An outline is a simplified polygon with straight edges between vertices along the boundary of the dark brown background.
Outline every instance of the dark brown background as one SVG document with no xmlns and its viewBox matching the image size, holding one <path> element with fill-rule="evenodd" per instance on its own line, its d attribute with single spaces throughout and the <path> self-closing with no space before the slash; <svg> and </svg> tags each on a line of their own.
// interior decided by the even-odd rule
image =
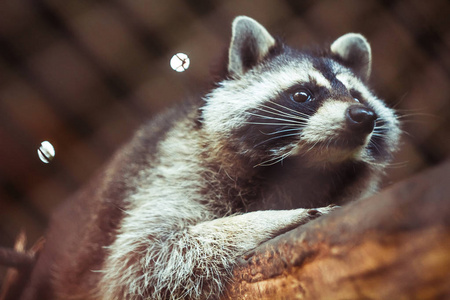
<svg viewBox="0 0 450 300">
<path fill-rule="evenodd" d="M 362 32 L 372 44 L 374 61 L 372 87 L 405 117 L 403 147 L 387 176 L 387 185 L 444 160 L 450 152 L 450 23 L 450 5 L 447 0 L 413 1 L 365 0 L 328 1 L 298 0 L 228 1 L 194 0 L 111 0 L 106 1 L 52 0 L 3 0 L 0 4 L 0 246 L 11 246 L 20 229 L 25 229 L 31 242 L 42 235 L 50 215 L 57 205 L 89 179 L 120 145 L 124 143 L 143 120 L 189 95 L 196 95 L 209 80 L 208 74 L 213 61 L 220 56 L 229 39 L 231 21 L 235 16 L 243 14 L 253 17 L 266 26 L 270 32 L 284 37 L 288 43 L 297 46 L 328 42 L 347 32 Z M 178 52 L 188 53 L 192 65 L 185 73 L 176 73 L 169 66 L 170 56 Z M 50 140 L 56 149 L 56 158 L 47 166 L 38 159 L 37 149 L 43 140 Z"/>
</svg>

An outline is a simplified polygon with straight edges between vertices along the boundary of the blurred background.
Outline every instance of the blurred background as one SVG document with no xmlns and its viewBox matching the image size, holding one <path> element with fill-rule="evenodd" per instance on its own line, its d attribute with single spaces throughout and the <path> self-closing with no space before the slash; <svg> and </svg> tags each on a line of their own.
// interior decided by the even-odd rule
<svg viewBox="0 0 450 300">
<path fill-rule="evenodd" d="M 12 247 L 20 229 L 26 230 L 30 245 L 44 233 L 50 215 L 57 205 L 89 179 L 132 134 L 135 129 L 146 119 L 188 96 L 201 96 L 211 82 L 210 69 L 226 48 L 230 37 L 230 24 L 236 15 L 249 15 L 267 27 L 271 33 L 282 37 L 290 44 L 297 47 L 332 41 L 346 32 L 361 32 L 371 42 L 373 54 L 373 72 L 371 87 L 391 106 L 396 108 L 404 121 L 403 147 L 387 174 L 385 185 L 394 183 L 441 162 L 450 154 L 450 2 L 446 0 L 364 0 L 327 1 L 309 0 L 268 0 L 256 1 L 234 0 L 219 1 L 203 0 L 110 0 L 106 1 L 50 0 L 3 0 L 0 4 L 0 246 Z M 180 52 L 187 54 L 190 60 L 189 68 L 183 72 L 175 72 L 168 64 L 173 55 Z M 50 163 L 43 163 L 37 154 L 42 141 L 48 141 L 55 147 L 56 155 Z"/>
</svg>

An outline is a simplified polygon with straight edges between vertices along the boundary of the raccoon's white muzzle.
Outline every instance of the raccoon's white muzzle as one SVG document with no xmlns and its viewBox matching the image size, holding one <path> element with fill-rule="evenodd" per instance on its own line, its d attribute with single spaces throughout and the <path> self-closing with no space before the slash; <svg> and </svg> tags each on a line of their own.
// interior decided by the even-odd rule
<svg viewBox="0 0 450 300">
<path fill-rule="evenodd" d="M 338 161 L 360 154 L 370 142 L 370 138 L 375 127 L 375 123 L 377 116 L 375 112 L 370 108 L 362 104 L 349 102 L 337 101 L 329 101 L 319 108 L 315 114 L 309 118 L 308 123 L 303 130 L 301 136 L 301 149 L 307 149 L 309 154 L 313 154 L 318 160 L 327 160 Z"/>
</svg>

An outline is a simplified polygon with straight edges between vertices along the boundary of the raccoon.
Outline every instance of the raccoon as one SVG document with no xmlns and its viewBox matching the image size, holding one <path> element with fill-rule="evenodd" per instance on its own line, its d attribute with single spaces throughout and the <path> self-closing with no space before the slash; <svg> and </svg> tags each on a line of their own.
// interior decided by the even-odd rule
<svg viewBox="0 0 450 300">
<path fill-rule="evenodd" d="M 33 271 L 23 299 L 214 299 L 219 297 L 230 278 L 238 257 L 268 240 L 333 210 L 333 204 L 340 205 L 372 194 L 377 188 L 384 170 L 398 146 L 400 130 L 395 113 L 373 94 L 367 86 L 371 70 L 371 48 L 363 35 L 350 33 L 340 37 L 324 50 L 294 50 L 270 35 L 262 25 L 249 17 L 241 16 L 233 20 L 231 41 L 228 52 L 227 75 L 204 97 L 181 104 L 145 124 L 128 144 L 117 153 L 107 167 L 87 186 L 66 202 L 55 214 L 46 236 L 47 241 Z"/>
</svg>

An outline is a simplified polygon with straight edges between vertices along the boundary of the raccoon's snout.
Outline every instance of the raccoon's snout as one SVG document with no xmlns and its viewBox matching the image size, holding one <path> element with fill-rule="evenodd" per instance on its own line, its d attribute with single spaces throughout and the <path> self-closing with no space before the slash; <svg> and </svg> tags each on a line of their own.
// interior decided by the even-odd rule
<svg viewBox="0 0 450 300">
<path fill-rule="evenodd" d="M 367 134 L 373 131 L 377 117 L 376 113 L 370 108 L 358 105 L 351 105 L 346 111 L 346 120 L 349 127 L 351 129 L 358 132 Z"/>
</svg>

